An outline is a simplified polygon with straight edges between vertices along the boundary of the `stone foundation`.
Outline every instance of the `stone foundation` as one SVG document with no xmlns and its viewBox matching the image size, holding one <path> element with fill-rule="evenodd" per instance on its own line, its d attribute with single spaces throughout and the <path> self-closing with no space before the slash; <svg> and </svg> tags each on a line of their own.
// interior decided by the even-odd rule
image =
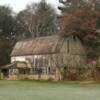
<svg viewBox="0 0 100 100">
<path fill-rule="evenodd" d="M 66 72 L 65 70 L 62 76 L 58 70 L 57 69 L 55 75 L 20 75 L 22 74 L 16 75 L 9 75 L 9 78 L 7 79 L 12 80 L 26 80 L 24 79 L 33 80 L 56 80 L 54 81 L 63 80 L 74 81 L 78 80 L 81 81 L 86 80 L 90 81 L 95 80 L 100 80 L 100 67 L 85 68 L 74 68 L 68 67 L 70 68 L 66 68 Z"/>
<path fill-rule="evenodd" d="M 41 76 L 37 75 L 9 75 L 9 78 L 7 79 L 12 80 L 26 80 L 24 79 L 33 80 L 57 80 L 55 76 L 56 75 L 39 75 Z"/>
</svg>

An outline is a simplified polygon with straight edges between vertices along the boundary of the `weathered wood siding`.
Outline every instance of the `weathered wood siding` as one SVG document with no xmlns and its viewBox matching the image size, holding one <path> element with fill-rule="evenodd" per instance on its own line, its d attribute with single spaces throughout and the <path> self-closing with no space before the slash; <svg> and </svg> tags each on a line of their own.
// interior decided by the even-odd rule
<svg viewBox="0 0 100 100">
<path fill-rule="evenodd" d="M 53 51 L 57 50 L 57 52 L 53 53 L 50 54 L 50 53 L 43 54 L 39 52 L 39 54 L 28 55 L 20 56 L 12 56 L 11 59 L 12 64 L 14 62 L 25 62 L 27 64 L 27 68 L 34 68 L 34 69 L 38 68 L 42 68 L 44 72 L 43 71 L 42 76 L 43 74 L 49 77 L 51 74 L 54 75 L 55 77 L 55 79 L 61 79 L 61 73 L 60 73 L 58 68 L 64 68 L 64 67 L 72 69 L 69 71 L 76 72 L 78 71 L 74 71 L 78 68 L 81 68 L 85 66 L 86 64 L 86 54 L 85 49 L 78 38 L 71 36 L 69 37 L 64 38 L 60 38 L 54 43 L 56 44 L 51 46 L 53 46 L 52 49 Z M 18 67 L 22 66 L 20 65 L 16 66 Z M 51 45 L 50 42 L 49 44 Z M 51 69 L 51 73 L 50 72 Z"/>
<path fill-rule="evenodd" d="M 61 53 L 55 54 L 54 53 L 53 58 L 57 61 L 54 61 L 58 63 L 58 65 L 63 66 L 63 65 L 69 67 L 84 67 L 86 64 L 86 59 L 87 61 L 85 49 L 78 38 L 73 38 L 73 35 L 72 37 L 66 38 L 63 40 L 62 46 L 60 52 Z"/>
</svg>

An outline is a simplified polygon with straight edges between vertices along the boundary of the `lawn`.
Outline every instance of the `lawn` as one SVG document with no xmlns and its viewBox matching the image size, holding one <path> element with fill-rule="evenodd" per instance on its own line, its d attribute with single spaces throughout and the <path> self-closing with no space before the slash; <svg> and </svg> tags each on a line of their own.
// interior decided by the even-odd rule
<svg viewBox="0 0 100 100">
<path fill-rule="evenodd" d="M 91 84 L 75 83 L 53 83 L 47 82 L 31 81 L 0 81 L 0 100 L 100 100 L 100 84 Z"/>
</svg>

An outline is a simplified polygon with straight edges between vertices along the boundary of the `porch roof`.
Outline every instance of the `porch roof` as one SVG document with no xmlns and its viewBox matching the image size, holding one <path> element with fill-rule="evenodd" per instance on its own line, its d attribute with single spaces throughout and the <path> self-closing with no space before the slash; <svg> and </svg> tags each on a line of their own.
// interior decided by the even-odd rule
<svg viewBox="0 0 100 100">
<path fill-rule="evenodd" d="M 14 63 L 10 64 L 8 64 L 4 66 L 1 66 L 0 69 L 8 69 L 12 67 L 13 67 Z"/>
</svg>

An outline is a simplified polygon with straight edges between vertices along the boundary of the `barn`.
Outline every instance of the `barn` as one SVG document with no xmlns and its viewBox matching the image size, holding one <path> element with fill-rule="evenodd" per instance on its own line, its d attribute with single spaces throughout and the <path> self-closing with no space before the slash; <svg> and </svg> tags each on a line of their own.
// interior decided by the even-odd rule
<svg viewBox="0 0 100 100">
<path fill-rule="evenodd" d="M 68 68 L 70 68 L 73 75 L 73 77 L 76 72 L 76 68 L 81 68 L 83 64 L 84 66 L 86 63 L 86 54 L 85 49 L 78 38 L 72 35 L 64 37 L 63 37 L 56 35 L 51 35 L 53 36 L 40 37 L 28 39 L 20 41 L 18 41 L 12 51 L 11 56 L 11 64 L 13 64 L 13 66 L 9 68 L 9 79 L 34 79 L 39 80 L 37 79 L 49 80 L 53 79 L 54 80 L 61 80 L 68 76 L 67 73 Z"/>
</svg>

